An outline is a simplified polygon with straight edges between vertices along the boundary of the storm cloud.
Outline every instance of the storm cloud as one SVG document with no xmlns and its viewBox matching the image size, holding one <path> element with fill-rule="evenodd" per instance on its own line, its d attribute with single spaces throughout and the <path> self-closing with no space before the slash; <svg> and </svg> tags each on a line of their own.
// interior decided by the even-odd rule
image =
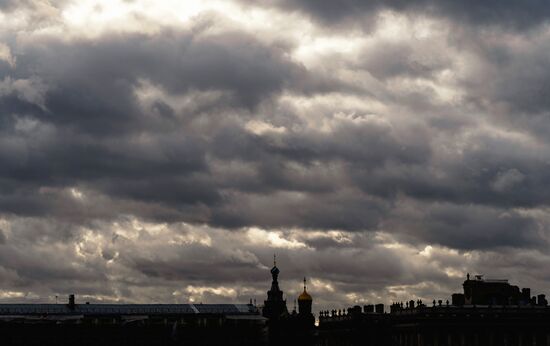
<svg viewBox="0 0 550 346">
<path fill-rule="evenodd" d="M 550 12 L 550 6 L 540 0 L 530 0 L 519 3 L 515 1 L 502 1 L 494 0 L 481 2 L 477 1 L 462 1 L 446 0 L 442 1 L 424 0 L 415 0 L 411 1 L 401 0 L 371 0 L 367 1 L 355 0 L 347 0 L 336 2 L 325 0 L 318 1 L 312 0 L 300 0 L 296 1 L 286 0 L 259 0 L 258 3 L 268 6 L 279 6 L 287 10 L 297 10 L 318 20 L 325 24 L 345 24 L 350 21 L 362 22 L 375 21 L 377 12 L 385 10 L 399 11 L 407 15 L 425 15 L 444 18 L 461 24 L 487 26 L 496 26 L 504 28 L 525 29 L 547 22 Z"/>
<path fill-rule="evenodd" d="M 413 299 L 445 299 L 459 287 L 467 272 L 501 276 L 540 292 L 550 289 L 546 249 L 550 238 L 550 154 L 548 86 L 549 6 L 539 1 L 438 2 L 420 1 L 321 1 L 191 2 L 187 5 L 141 1 L 99 2 L 0 2 L 0 299 L 8 301 L 50 301 L 57 295 L 76 293 L 91 301 L 162 302 L 264 300 L 273 253 L 277 253 L 283 287 L 292 300 L 306 274 L 317 309 L 360 303 Z"/>
</svg>

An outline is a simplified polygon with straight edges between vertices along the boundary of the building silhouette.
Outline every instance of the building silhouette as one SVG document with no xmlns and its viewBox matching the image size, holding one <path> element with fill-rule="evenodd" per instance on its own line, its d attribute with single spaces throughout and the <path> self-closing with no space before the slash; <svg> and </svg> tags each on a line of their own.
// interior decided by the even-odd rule
<svg viewBox="0 0 550 346">
<path fill-rule="evenodd" d="M 288 316 L 288 312 L 286 304 L 286 300 L 283 299 L 283 291 L 279 289 L 278 276 L 280 272 L 276 265 L 276 259 L 274 255 L 274 265 L 270 271 L 272 276 L 272 282 L 270 290 L 267 293 L 267 300 L 264 301 L 264 306 L 262 311 L 262 315 L 267 318 L 271 321 L 275 321 Z"/>
<path fill-rule="evenodd" d="M 283 297 L 283 291 L 279 288 L 278 277 L 280 270 L 277 268 L 275 255 L 274 257 L 274 264 L 271 270 L 272 280 L 271 288 L 267 293 L 267 300 L 264 301 L 264 306 L 262 310 L 262 315 L 268 319 L 267 325 L 270 345 L 315 345 L 315 318 L 312 312 L 313 297 L 307 291 L 307 282 L 305 277 L 303 291 L 299 296 L 297 300 L 298 304 L 298 313 L 295 306 L 293 311 L 289 314 L 286 301 Z"/>
<path fill-rule="evenodd" d="M 314 325 L 315 321 L 315 318 L 312 313 L 312 306 L 313 300 L 310 294 L 308 294 L 306 285 L 307 283 L 305 276 L 304 278 L 304 289 L 302 293 L 298 298 L 299 313 L 298 314 L 299 318 L 309 325 L 309 324 Z"/>
<path fill-rule="evenodd" d="M 480 274 L 471 281 L 469 273 L 463 284 L 463 293 L 452 294 L 452 301 L 439 299 L 426 304 L 420 300 L 411 300 L 407 302 L 396 302 L 391 305 L 389 313 L 384 311 L 383 305 L 366 305 L 362 308 L 357 306 L 342 310 L 322 311 L 319 318 L 318 345 L 413 346 L 515 346 L 550 345 L 550 309 L 544 294 L 530 298 L 530 289 L 510 285 L 507 280 L 485 280 Z"/>
<path fill-rule="evenodd" d="M 267 343 L 267 336 L 265 328 L 265 320 L 254 305 L 248 304 L 78 304 L 74 295 L 70 295 L 68 304 L 0 304 L 0 345 L 7 345 L 177 345 L 261 345 Z"/>
</svg>

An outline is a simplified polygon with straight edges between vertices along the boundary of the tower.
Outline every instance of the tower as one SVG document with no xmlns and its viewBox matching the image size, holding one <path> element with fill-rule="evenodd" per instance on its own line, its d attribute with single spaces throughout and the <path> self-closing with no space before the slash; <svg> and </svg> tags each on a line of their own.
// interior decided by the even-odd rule
<svg viewBox="0 0 550 346">
<path fill-rule="evenodd" d="M 310 316 L 312 311 L 312 296 L 307 293 L 306 284 L 306 279 L 304 276 L 304 289 L 302 293 L 298 298 L 299 310 L 299 315 L 306 316 Z"/>
<path fill-rule="evenodd" d="M 303 340 L 310 340 L 312 330 L 313 330 L 315 322 L 315 318 L 312 312 L 312 304 L 313 300 L 311 296 L 307 291 L 307 282 L 304 276 L 303 287 L 303 291 L 298 298 L 298 302 L 299 312 L 297 316 L 296 324 L 299 329 L 298 333 Z"/>
<path fill-rule="evenodd" d="M 270 271 L 272 276 L 272 280 L 271 289 L 267 293 L 267 299 L 268 300 L 264 301 L 263 316 L 272 320 L 277 320 L 283 315 L 287 315 L 288 313 L 286 302 L 283 298 L 283 291 L 279 287 L 278 280 L 278 276 L 280 272 L 276 265 L 276 257 L 274 254 L 274 263 L 273 267 Z"/>
</svg>

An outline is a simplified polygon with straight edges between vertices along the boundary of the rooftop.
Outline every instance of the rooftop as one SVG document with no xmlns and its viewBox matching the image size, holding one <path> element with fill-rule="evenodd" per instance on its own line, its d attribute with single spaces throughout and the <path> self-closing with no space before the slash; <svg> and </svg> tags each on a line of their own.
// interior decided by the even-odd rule
<svg viewBox="0 0 550 346">
<path fill-rule="evenodd" d="M 179 315 L 186 314 L 214 314 L 237 315 L 251 315 L 258 314 L 258 310 L 255 306 L 248 304 L 75 304 L 73 309 L 69 305 L 61 304 L 0 304 L 0 315 L 8 315 L 12 316 L 17 315 L 166 315 L 175 314 Z"/>
</svg>

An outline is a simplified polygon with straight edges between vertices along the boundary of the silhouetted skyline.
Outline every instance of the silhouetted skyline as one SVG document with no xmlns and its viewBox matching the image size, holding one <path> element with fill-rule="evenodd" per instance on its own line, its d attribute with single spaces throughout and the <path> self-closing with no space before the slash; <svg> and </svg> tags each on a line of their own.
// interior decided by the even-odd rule
<svg viewBox="0 0 550 346">
<path fill-rule="evenodd" d="M 541 1 L 311 0 L 73 0 L 0 0 L 0 302 L 52 302 L 73 293 L 92 303 L 239 303 L 265 299 L 265 277 L 277 252 L 285 295 L 299 297 L 304 275 L 315 301 L 313 313 L 337 307 L 444 297 L 462 283 L 467 272 L 505 279 L 550 293 L 550 227 L 550 110 L 548 48 L 550 44 L 549 5 Z"/>
<path fill-rule="evenodd" d="M 550 308 L 545 294 L 531 295 L 531 289 L 510 284 L 506 279 L 486 279 L 481 275 L 466 275 L 462 292 L 453 293 L 450 300 L 433 300 L 432 305 L 419 299 L 392 303 L 388 311 L 382 303 L 319 311 L 317 327 L 311 310 L 315 300 L 307 290 L 307 279 L 303 278 L 303 292 L 295 299 L 292 311 L 287 308 L 287 299 L 293 300 L 281 290 L 279 282 L 280 271 L 274 257 L 273 266 L 270 270 L 272 280 L 263 305 L 257 306 L 253 299 L 247 304 L 95 304 L 77 302 L 75 295 L 70 294 L 67 304 L 0 304 L 0 329 L 5 345 L 71 345 L 75 343 L 86 345 L 201 345 L 252 345 L 351 346 L 355 345 L 378 346 L 414 346 L 461 345 L 465 346 L 547 344 L 550 339 Z"/>
</svg>

